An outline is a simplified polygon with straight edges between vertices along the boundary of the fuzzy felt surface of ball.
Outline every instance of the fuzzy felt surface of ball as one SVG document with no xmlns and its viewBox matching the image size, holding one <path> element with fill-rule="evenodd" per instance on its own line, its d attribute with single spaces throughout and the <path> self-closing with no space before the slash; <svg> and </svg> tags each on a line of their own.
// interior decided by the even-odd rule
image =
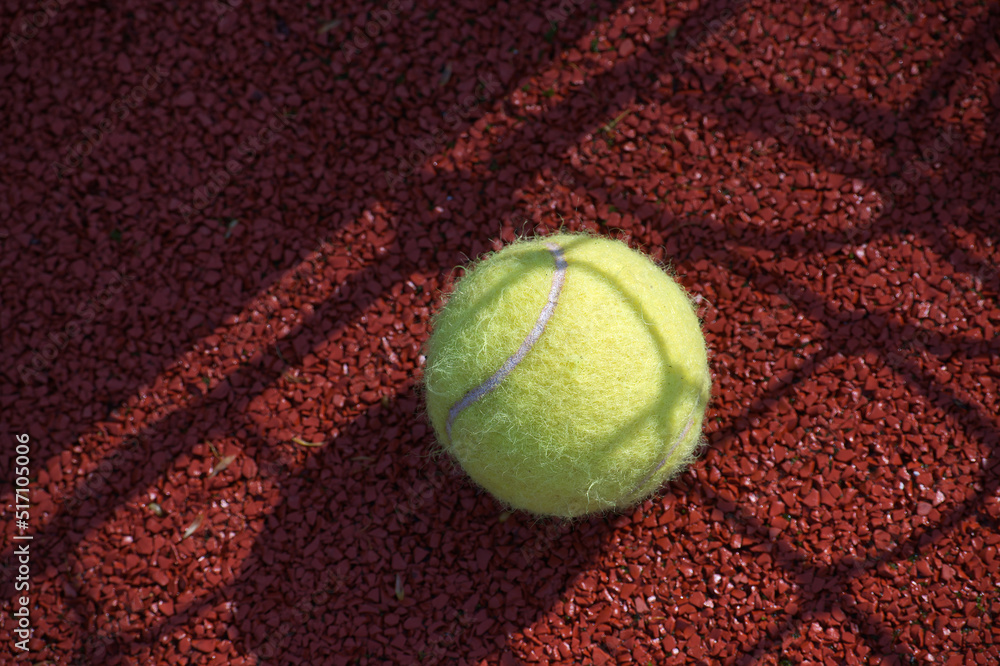
<svg viewBox="0 0 1000 666">
<path fill-rule="evenodd" d="M 560 234 L 515 242 L 475 263 L 457 283 L 446 305 L 433 317 L 433 332 L 427 345 L 424 388 L 429 416 L 441 446 L 453 456 L 473 481 L 507 506 L 538 515 L 572 517 L 627 507 L 647 497 L 690 463 L 701 440 L 702 424 L 712 390 L 707 351 L 697 315 L 687 292 L 647 256 L 618 241 L 587 234 Z"/>
</svg>

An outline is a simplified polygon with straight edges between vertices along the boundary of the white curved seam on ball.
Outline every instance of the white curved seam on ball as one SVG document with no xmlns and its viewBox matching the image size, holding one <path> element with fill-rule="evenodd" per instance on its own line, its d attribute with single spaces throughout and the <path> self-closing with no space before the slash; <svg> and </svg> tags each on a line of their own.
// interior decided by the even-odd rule
<svg viewBox="0 0 1000 666">
<path fill-rule="evenodd" d="M 450 441 L 453 422 L 462 411 L 497 388 L 506 376 L 510 374 L 527 355 L 544 331 L 557 305 L 559 296 L 564 283 L 567 265 L 562 248 L 557 243 L 545 243 L 552 256 L 556 267 L 547 301 L 533 327 L 517 351 L 507 359 L 500 369 L 484 382 L 466 393 L 461 400 L 451 407 L 446 425 L 447 433 Z"/>
<path fill-rule="evenodd" d="M 632 492 L 633 494 L 639 492 L 644 485 L 663 467 L 677 448 L 686 438 L 697 418 L 698 410 L 701 404 L 700 397 L 695 406 L 693 414 L 682 432 L 673 445 L 655 468 L 640 481 Z"/>
</svg>

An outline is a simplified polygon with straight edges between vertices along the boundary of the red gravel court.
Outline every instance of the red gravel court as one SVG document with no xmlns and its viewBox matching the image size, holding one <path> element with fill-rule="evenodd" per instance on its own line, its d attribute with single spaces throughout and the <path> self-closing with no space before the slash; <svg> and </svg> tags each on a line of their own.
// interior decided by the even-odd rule
<svg viewBox="0 0 1000 666">
<path fill-rule="evenodd" d="M 90 4 L 52 1 L 3 6 L 0 109 L 5 122 L 0 199 L 0 436 L 11 451 L 18 433 L 30 436 L 30 590 L 17 591 L 16 520 L 4 520 L 0 550 L 0 660 L 18 663 L 595 664 L 996 663 L 1000 657 L 998 434 L 1000 15 L 998 2 L 776 4 L 767 2 L 382 2 L 288 6 L 248 2 Z M 715 381 L 703 455 L 689 471 L 632 512 L 565 524 L 505 513 L 434 452 L 418 386 L 430 319 L 465 261 L 524 234 L 566 227 L 618 237 L 668 263 L 699 302 Z M 15 646 L 14 613 L 26 591 L 32 632 L 26 653 Z M 16 462 L 0 455 L 1 501 L 13 512 Z"/>
</svg>

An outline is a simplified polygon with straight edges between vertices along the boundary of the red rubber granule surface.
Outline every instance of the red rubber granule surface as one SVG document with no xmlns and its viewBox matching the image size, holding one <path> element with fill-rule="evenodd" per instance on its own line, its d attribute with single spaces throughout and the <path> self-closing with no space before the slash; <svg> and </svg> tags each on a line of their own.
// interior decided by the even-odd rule
<svg viewBox="0 0 1000 666">
<path fill-rule="evenodd" d="M 6 2 L 2 10 L 0 187 L 0 503 L 0 662 L 63 664 L 683 664 L 988 664 L 1000 661 L 1000 359 L 1000 144 L 1000 2 L 571 2 L 179 3 Z M 693 467 L 633 511 L 565 524 L 506 513 L 435 452 L 419 389 L 430 318 L 467 261 L 522 234 L 584 228 L 627 241 L 669 265 L 700 305 L 714 380 L 704 453 Z M 30 518 L 24 531 L 15 522 L 15 436 L 30 436 Z M 17 646 L 17 547 L 30 542 L 29 651 Z"/>
</svg>

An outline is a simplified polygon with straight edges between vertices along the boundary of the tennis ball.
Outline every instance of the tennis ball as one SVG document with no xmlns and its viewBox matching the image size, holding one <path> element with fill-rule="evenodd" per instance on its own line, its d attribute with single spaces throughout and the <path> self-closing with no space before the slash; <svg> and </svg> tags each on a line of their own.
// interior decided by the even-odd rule
<svg viewBox="0 0 1000 666">
<path fill-rule="evenodd" d="M 442 448 L 453 456 L 473 481 L 509 507 L 541 515 L 572 517 L 629 506 L 648 496 L 689 463 L 699 442 L 711 385 L 706 348 L 697 315 L 686 292 L 648 257 L 617 241 L 586 234 L 561 234 L 516 242 L 474 264 L 455 287 L 445 307 L 434 316 L 426 353 L 425 386 L 428 414 Z"/>
</svg>

